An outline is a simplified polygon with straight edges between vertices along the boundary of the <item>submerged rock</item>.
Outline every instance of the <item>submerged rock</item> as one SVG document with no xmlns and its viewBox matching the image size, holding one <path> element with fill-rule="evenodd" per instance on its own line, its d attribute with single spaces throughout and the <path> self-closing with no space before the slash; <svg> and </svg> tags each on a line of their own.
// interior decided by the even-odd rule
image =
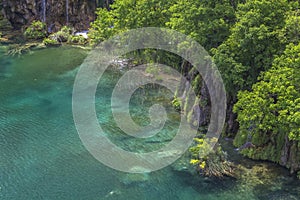
<svg viewBox="0 0 300 200">
<path fill-rule="evenodd" d="M 121 182 L 125 185 L 131 185 L 140 184 L 149 180 L 149 173 L 130 173 L 126 174 L 122 179 Z"/>
<path fill-rule="evenodd" d="M 191 165 L 189 163 L 189 158 L 186 156 L 182 156 L 182 157 L 172 164 L 171 166 L 174 171 L 183 172 L 191 173 L 191 174 L 193 173 L 193 169 Z"/>
</svg>

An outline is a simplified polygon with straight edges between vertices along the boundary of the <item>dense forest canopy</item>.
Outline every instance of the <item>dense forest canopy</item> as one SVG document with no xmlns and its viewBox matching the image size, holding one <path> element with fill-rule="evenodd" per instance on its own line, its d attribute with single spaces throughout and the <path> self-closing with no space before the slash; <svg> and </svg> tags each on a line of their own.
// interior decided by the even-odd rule
<svg viewBox="0 0 300 200">
<path fill-rule="evenodd" d="M 249 136 L 256 148 L 248 149 L 243 150 L 243 154 L 256 159 L 270 160 L 289 166 L 292 172 L 299 168 L 300 146 L 300 58 L 300 45 L 289 44 L 283 55 L 274 59 L 271 69 L 261 74 L 257 83 L 254 84 L 251 91 L 241 91 L 238 95 L 238 101 L 233 109 L 237 112 L 240 125 L 239 131 L 235 139 L 235 144 L 238 146 L 246 142 Z"/>
<path fill-rule="evenodd" d="M 226 129 L 228 135 L 235 137 L 235 145 L 240 146 L 247 142 L 253 143 L 253 148 L 243 150 L 241 153 L 255 159 L 262 159 L 277 162 L 289 168 L 294 172 L 300 170 L 300 112 L 299 79 L 300 64 L 299 60 L 300 54 L 299 38 L 300 34 L 300 15 L 298 1 L 276 0 L 248 0 L 244 1 L 232 0 L 203 1 L 193 0 L 169 0 L 165 1 L 155 0 L 117 0 L 108 8 L 100 8 L 97 12 L 97 19 L 91 24 L 90 35 L 92 42 L 96 44 L 117 33 L 139 27 L 166 27 L 176 30 L 192 37 L 202 45 L 211 53 L 224 81 L 226 87 L 228 103 L 228 124 L 233 123 L 237 124 Z M 177 60 L 179 66 L 183 61 Z"/>
</svg>

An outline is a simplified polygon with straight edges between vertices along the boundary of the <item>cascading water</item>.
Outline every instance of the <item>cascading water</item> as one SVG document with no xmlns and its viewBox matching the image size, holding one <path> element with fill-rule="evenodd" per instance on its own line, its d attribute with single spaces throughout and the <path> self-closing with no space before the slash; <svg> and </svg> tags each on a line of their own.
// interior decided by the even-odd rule
<svg viewBox="0 0 300 200">
<path fill-rule="evenodd" d="M 69 6 L 69 2 L 70 1 L 66 0 L 66 22 L 67 26 L 69 23 L 69 12 L 68 14 Z"/>
<path fill-rule="evenodd" d="M 42 18 L 43 22 L 46 22 L 46 0 L 42 0 L 42 13 L 43 11 L 42 15 L 43 19 Z"/>
</svg>

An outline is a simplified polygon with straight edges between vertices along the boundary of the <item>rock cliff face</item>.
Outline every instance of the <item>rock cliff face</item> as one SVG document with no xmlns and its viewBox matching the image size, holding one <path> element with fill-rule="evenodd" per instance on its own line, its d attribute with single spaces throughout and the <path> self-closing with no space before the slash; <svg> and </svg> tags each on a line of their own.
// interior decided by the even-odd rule
<svg viewBox="0 0 300 200">
<path fill-rule="evenodd" d="M 297 142 L 293 141 L 289 141 L 287 137 L 286 136 L 283 149 L 281 151 L 281 156 L 279 162 L 279 164 L 288 168 L 289 168 L 291 173 L 296 173 L 294 172 L 300 171 L 300 144 Z"/>
<path fill-rule="evenodd" d="M 96 7 L 99 5 L 99 1 L 91 0 L 25 0 L 21 2 L 16 0 L 1 0 L 0 7 L 1 11 L 5 18 L 7 18 L 15 29 L 20 29 L 24 26 L 28 25 L 34 20 L 40 20 L 46 22 L 49 31 L 57 31 L 61 26 L 66 25 L 74 26 L 76 30 L 86 30 L 89 26 L 90 22 L 94 20 Z"/>
</svg>

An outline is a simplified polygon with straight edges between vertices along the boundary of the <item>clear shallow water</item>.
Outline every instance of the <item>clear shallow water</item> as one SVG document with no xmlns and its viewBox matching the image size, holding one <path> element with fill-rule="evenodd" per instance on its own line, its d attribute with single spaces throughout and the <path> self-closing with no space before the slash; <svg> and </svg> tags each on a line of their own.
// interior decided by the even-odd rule
<svg viewBox="0 0 300 200">
<path fill-rule="evenodd" d="M 84 147 L 79 138 L 74 125 L 71 106 L 73 83 L 78 67 L 82 62 L 87 53 L 83 50 L 67 47 L 35 51 L 20 58 L 6 58 L 1 55 L 0 60 L 0 199 L 116 199 L 120 200 L 151 199 L 190 200 L 209 199 L 299 199 L 300 193 L 300 183 L 292 177 L 285 177 L 282 173 L 286 175 L 286 171 L 271 164 L 262 163 L 262 168 L 273 174 L 268 178 L 262 169 L 261 174 L 254 178 L 250 175 L 241 180 L 227 178 L 219 180 L 194 176 L 182 169 L 182 165 L 185 166 L 184 159 L 180 160 L 170 167 L 148 174 L 139 175 L 122 173 L 109 168 L 95 160 Z M 131 107 L 131 113 L 136 122 L 145 125 L 150 122 L 147 116 L 147 109 L 155 99 L 164 104 L 169 112 L 170 119 L 161 133 L 151 139 L 145 140 L 134 139 L 123 134 L 116 126 L 112 119 L 111 112 L 107 107 L 110 103 L 110 90 L 114 83 L 114 78 L 121 75 L 116 71 L 109 71 L 102 81 L 96 95 L 96 108 L 100 123 L 108 133 L 108 137 L 115 143 L 127 150 L 136 151 L 149 151 L 159 148 L 163 145 L 160 141 L 167 142 L 173 137 L 177 127 L 178 114 L 171 108 L 168 99 L 170 95 L 161 89 L 159 93 L 156 89 L 148 91 L 148 100 L 141 105 L 143 91 L 137 91 L 132 98 Z M 249 173 L 251 174 L 253 162 L 246 161 L 249 165 Z M 236 157 L 238 161 L 239 156 L 232 152 Z"/>
</svg>

